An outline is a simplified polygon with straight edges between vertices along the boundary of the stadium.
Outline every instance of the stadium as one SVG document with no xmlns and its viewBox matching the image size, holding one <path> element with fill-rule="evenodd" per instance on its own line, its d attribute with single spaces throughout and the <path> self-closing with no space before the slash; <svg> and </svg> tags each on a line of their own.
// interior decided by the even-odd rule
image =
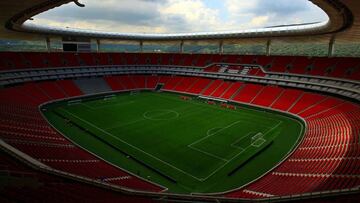
<svg viewBox="0 0 360 203">
<path fill-rule="evenodd" d="M 295 16 L 316 20 L 294 21 L 279 18 L 274 24 L 261 24 L 269 19 L 263 16 L 253 18 L 250 22 L 261 27 L 236 27 L 231 23 L 219 22 L 223 17 L 215 11 L 224 5 L 215 4 L 200 13 L 199 5 L 215 1 L 189 0 L 184 1 L 160 0 L 107 1 L 75 0 L 5 0 L 0 2 L 0 171 L 0 201 L 5 202 L 274 202 L 290 201 L 313 202 L 341 201 L 357 202 L 360 196 L 360 2 L 355 0 L 300 0 L 292 2 L 308 4 L 313 10 L 322 12 L 324 17 L 317 20 L 312 16 Z M 100 13 L 104 18 L 112 18 L 112 7 L 116 4 L 123 4 L 125 9 L 134 9 L 138 15 L 149 19 L 158 7 L 162 17 L 172 23 L 156 27 L 154 17 L 149 25 L 141 24 L 136 30 L 130 27 L 143 20 L 133 19 L 119 30 L 114 25 L 101 22 L 94 27 L 85 28 L 79 19 L 82 11 L 86 18 L 96 20 Z M 175 11 L 199 17 L 198 26 L 182 24 L 174 25 L 174 4 L 187 3 Z M 280 6 L 287 0 L 274 0 L 274 11 L 285 7 L 285 13 L 295 12 L 291 6 Z M 239 2 L 240 7 L 247 7 L 242 0 L 228 0 L 231 9 Z M 206 30 L 197 30 L 203 28 L 201 20 L 211 12 Z M 270 11 L 269 1 L 255 0 L 263 4 L 262 12 Z M 124 15 L 119 11 L 117 21 L 126 21 L 129 16 L 124 9 Z M 48 22 L 56 16 L 60 16 L 58 22 Z M 76 16 L 70 18 L 66 10 Z M 191 3 L 196 3 L 192 13 Z M 151 15 L 143 12 L 144 7 Z"/>
</svg>

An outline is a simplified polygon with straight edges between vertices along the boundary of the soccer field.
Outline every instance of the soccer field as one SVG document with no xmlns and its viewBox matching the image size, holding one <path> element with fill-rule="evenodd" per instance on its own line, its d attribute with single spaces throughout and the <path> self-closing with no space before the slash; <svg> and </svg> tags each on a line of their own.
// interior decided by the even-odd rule
<svg viewBox="0 0 360 203">
<path fill-rule="evenodd" d="M 48 105 L 44 114 L 53 125 L 67 137 L 98 156 L 132 173 L 168 188 L 170 192 L 187 193 L 208 193 L 221 192 L 237 188 L 257 178 L 273 167 L 287 155 L 296 145 L 303 134 L 304 128 L 301 122 L 293 118 L 277 113 L 259 110 L 239 105 L 236 110 L 223 108 L 219 105 L 210 105 L 199 99 L 183 100 L 176 94 L 168 93 L 141 92 L 134 95 L 127 93 L 121 93 L 107 99 L 84 99 L 80 102 L 60 102 Z"/>
</svg>

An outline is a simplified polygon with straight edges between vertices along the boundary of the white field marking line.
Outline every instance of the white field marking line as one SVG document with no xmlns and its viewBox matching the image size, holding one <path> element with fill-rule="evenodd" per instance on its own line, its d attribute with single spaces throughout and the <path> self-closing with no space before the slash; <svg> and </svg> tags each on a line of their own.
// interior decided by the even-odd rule
<svg viewBox="0 0 360 203">
<path fill-rule="evenodd" d="M 83 103 L 79 102 L 75 102 L 77 103 L 67 103 L 67 107 L 68 106 L 81 105 Z"/>
<path fill-rule="evenodd" d="M 304 138 L 304 136 L 302 137 L 300 135 L 305 133 L 307 129 L 307 127 L 306 129 L 307 124 L 304 119 L 300 119 L 306 124 L 304 124 L 298 120 L 291 117 L 281 115 L 277 114 L 278 116 L 289 119 L 296 122 L 296 123 L 300 125 L 301 129 L 297 137 L 297 139 L 296 141 L 288 152 L 284 157 L 282 157 L 279 163 L 257 178 L 254 180 L 258 180 L 259 178 L 260 177 L 262 177 L 270 171 L 274 169 L 274 168 L 278 166 L 285 161 L 285 158 L 288 158 L 290 153 L 294 152 L 294 149 L 295 147 L 300 145 L 299 141 L 301 138 Z M 250 181 L 242 186 L 235 189 L 234 189 L 219 193 L 210 193 L 213 194 L 224 194 L 227 192 L 234 191 L 239 189 L 242 188 L 250 183 L 254 182 L 255 181 Z M 122 169 L 135 176 L 141 178 L 139 179 L 143 179 L 143 178 L 136 175 L 122 168 Z M 157 183 L 152 182 L 153 184 L 158 185 Z M 252 109 L 255 111 L 259 111 L 260 110 Z M 293 114 L 286 112 L 288 114 L 293 115 L 295 114 Z M 166 188 L 162 191 L 166 191 L 167 190 Z M 101 159 L 107 162 L 107 161 L 101 158 L 99 159 Z M 117 166 L 116 167 L 120 168 L 122 167 Z M 82 147 L 75 143 L 77 145 L 80 147 Z M 82 149 L 84 149 L 87 151 L 85 148 Z M 44 116 L 43 113 L 42 116 Z M 66 137 L 65 134 L 64 137 Z M 277 137 L 276 135 L 275 139 Z M 89 153 L 91 153 L 90 150 Z"/>
<path fill-rule="evenodd" d="M 148 119 L 144 117 L 144 115 L 146 112 L 142 115 L 142 118 L 132 121 L 125 123 L 121 125 L 112 126 L 105 129 L 106 130 L 112 130 L 126 126 L 130 125 L 143 121 L 147 120 L 151 120 L 152 119 Z M 169 112 L 166 112 L 162 114 L 157 115 L 157 116 L 161 116 L 166 114 L 169 113 L 171 111 L 176 112 L 178 115 L 176 118 L 178 118 L 178 116 L 179 118 L 179 113 L 174 110 L 171 109 L 167 111 L 169 111 Z"/>
<path fill-rule="evenodd" d="M 157 121 L 161 121 L 159 120 L 151 119 L 144 117 L 144 114 L 150 111 L 146 111 L 143 115 L 142 118 L 132 121 L 125 123 L 121 125 L 117 125 L 113 127 L 106 128 L 105 130 L 112 130 L 116 129 L 130 125 L 143 121 L 148 120 Z M 179 116 L 181 114 L 173 110 L 166 110 L 168 111 L 161 114 L 156 115 L 159 116 L 165 115 L 169 113 L 174 112 L 177 114 L 177 119 Z M 163 120 L 171 120 L 169 119 L 160 119 Z M 175 119 L 174 117 L 173 119 Z"/>
<path fill-rule="evenodd" d="M 130 104 L 135 103 L 135 101 L 128 101 L 126 102 L 119 102 L 112 104 L 107 103 L 101 104 L 98 106 L 94 107 L 91 105 L 84 103 L 80 103 L 88 107 L 93 110 L 101 109 L 106 108 L 112 107 L 114 106 L 118 106 Z"/>
<path fill-rule="evenodd" d="M 238 146 L 235 146 L 237 145 L 235 144 L 239 142 L 252 133 L 256 133 L 252 131 L 250 132 L 244 136 L 241 137 L 232 143 L 231 146 L 235 148 L 244 149 Z"/>
<path fill-rule="evenodd" d="M 260 138 L 258 139 L 263 139 L 265 143 L 265 141 L 266 141 L 263 137 L 271 131 L 277 127 L 284 122 L 282 121 L 278 121 L 280 122 L 275 125 L 275 126 L 271 128 L 263 134 L 264 135 Z M 258 148 L 258 147 L 262 145 L 263 143 L 258 146 L 257 145 L 253 145 L 252 142 L 250 145 Z M 274 137 L 275 139 L 278 135 L 275 137 Z"/>
<path fill-rule="evenodd" d="M 227 108 L 220 108 L 219 106 L 213 105 L 209 105 L 204 103 L 200 103 L 195 101 L 190 101 L 192 100 L 188 101 L 186 101 L 192 104 L 204 107 L 207 107 L 222 111 L 224 111 L 234 113 L 239 113 L 239 111 L 226 109 Z M 162 95 L 159 95 L 159 97 L 162 97 L 166 99 L 179 101 L 174 98 L 170 98 Z M 241 112 L 242 113 L 250 116 L 253 114 L 247 113 Z"/>
<path fill-rule="evenodd" d="M 221 169 L 230 162 L 245 151 L 250 147 L 252 146 L 250 145 L 236 155 L 232 158 L 224 163 L 223 165 L 218 168 L 213 172 L 211 174 L 204 178 L 198 178 L 166 162 L 134 146 L 117 137 L 116 137 L 109 133 L 88 122 L 65 110 L 66 111 L 72 115 L 85 122 L 88 123 L 101 131 L 102 131 L 109 135 L 134 148 L 152 157 L 169 166 L 195 179 L 202 182 L 206 180 L 216 173 L 218 171 Z M 283 122 L 281 120 L 278 124 L 265 133 L 263 134 L 265 135 L 271 130 L 276 127 Z M 198 104 L 196 105 L 200 105 L 202 106 L 204 105 Z M 231 112 L 235 112 L 233 111 L 228 111 Z M 168 97 L 163 97 L 166 98 Z M 196 104 L 195 102 L 194 104 Z"/>
<path fill-rule="evenodd" d="M 105 130 L 112 130 L 124 127 L 130 125 L 143 121 L 147 120 L 151 120 L 152 119 L 148 119 L 143 116 L 142 117 L 142 118 L 132 121 L 125 123 L 121 125 L 117 125 L 113 127 L 106 128 Z M 158 116 L 165 115 L 170 112 L 166 112 L 166 113 L 159 114 Z"/>
<path fill-rule="evenodd" d="M 84 106 L 89 109 L 93 110 L 97 110 L 95 108 L 91 107 L 91 106 L 84 103 L 80 103 L 80 105 Z"/>
<path fill-rule="evenodd" d="M 207 152 L 202 150 L 188 145 L 188 147 L 194 150 L 198 151 L 214 158 L 218 159 L 222 161 L 227 162 L 228 160 L 213 154 Z"/>
<path fill-rule="evenodd" d="M 104 130 L 85 120 L 77 116 L 70 112 L 65 109 L 63 109 L 63 110 L 82 121 L 88 124 L 110 136 L 120 141 L 137 150 L 159 161 L 181 172 L 186 175 L 195 179 L 199 181 L 203 181 L 203 179 L 199 179 L 199 178 L 192 175 L 170 164 L 148 153 L 133 145 L 128 143 L 125 141 L 119 138 Z"/>
<path fill-rule="evenodd" d="M 215 129 L 217 129 L 221 130 L 221 127 L 216 127 L 209 129 L 206 134 L 208 135 L 212 134 L 210 132 Z"/>
<path fill-rule="evenodd" d="M 248 149 L 249 148 L 253 146 L 251 144 L 249 145 L 244 149 L 240 152 L 234 156 L 229 160 L 224 163 L 224 164 L 219 167 L 209 175 L 203 179 L 201 180 L 203 181 L 207 180 L 209 178 L 224 167 L 230 162 L 233 160 Z M 263 134 L 264 136 L 270 132 L 272 130 L 277 127 L 281 124 L 282 124 L 282 121 L 279 121 L 279 123 L 275 125 L 275 126 L 271 128 Z"/>
<path fill-rule="evenodd" d="M 142 118 L 132 121 L 129 122 L 122 125 L 111 126 L 111 127 L 104 129 L 107 130 L 112 130 L 126 126 L 131 125 L 135 123 L 140 122 L 145 120 L 146 119 L 142 117 Z M 201 111 L 201 109 L 200 109 L 196 111 L 187 112 L 184 116 L 183 114 L 182 118 L 185 118 L 191 115 L 193 114 L 191 113 L 198 113 L 196 112 Z M 184 109 L 184 108 L 187 109 L 188 107 L 184 106 L 186 107 L 178 108 L 174 108 L 178 111 L 180 111 Z M 176 110 L 170 109 L 171 111 L 175 111 Z M 157 115 L 160 116 L 162 115 Z"/>
<path fill-rule="evenodd" d="M 235 110 L 231 110 L 224 108 L 220 108 L 219 106 L 215 105 L 209 105 L 204 103 L 200 103 L 195 100 L 196 101 L 189 100 L 191 101 L 186 101 L 188 102 L 195 105 L 212 108 L 217 110 L 222 111 L 233 113 L 240 113 L 253 118 L 259 118 L 259 116 L 255 116 L 251 113 L 249 113 L 241 111 Z M 290 118 L 282 115 L 277 112 L 270 112 L 262 110 L 254 109 L 256 108 L 251 108 L 246 105 L 245 108 L 247 110 L 255 111 L 269 114 L 279 116 L 285 118 Z M 170 100 L 179 101 L 176 99 L 171 97 L 167 97 L 163 95 L 157 95 L 160 97 Z M 261 117 L 262 119 L 270 121 L 273 121 L 274 119 L 269 118 L 262 116 Z M 240 110 L 241 110 L 242 105 L 241 107 L 240 105 Z M 237 104 L 239 103 L 234 102 Z M 234 101 L 229 101 L 232 102 Z"/>
<path fill-rule="evenodd" d="M 224 130 L 225 129 L 229 128 L 238 123 L 242 122 L 247 123 L 244 121 L 239 120 L 235 122 L 234 122 L 229 125 L 224 127 L 225 128 L 218 127 L 212 128 L 207 131 L 207 136 L 204 137 L 188 145 L 188 147 L 189 147 L 198 143 L 199 142 L 200 142 L 218 133 L 219 132 Z M 208 133 L 212 130 L 217 128 L 219 128 L 219 130 L 213 133 Z M 253 133 L 251 132 L 250 131 L 246 136 L 248 135 L 249 133 Z M 244 136 L 239 139 L 241 139 L 245 136 Z M 240 147 L 236 147 L 234 148 L 238 148 Z M 281 120 L 280 122 L 282 122 Z M 263 126 L 265 126 L 264 124 Z"/>
<path fill-rule="evenodd" d="M 144 118 L 140 118 L 142 119 L 138 119 L 130 122 L 125 123 L 122 125 L 118 125 L 107 128 L 104 130 L 111 130 L 119 128 L 133 124 L 144 120 Z M 96 110 L 99 108 L 94 108 L 84 103 L 82 103 L 80 104 L 92 110 Z M 110 106 L 112 105 L 108 105 L 107 107 Z M 102 108 L 104 108 L 103 106 Z"/>
<path fill-rule="evenodd" d="M 196 144 L 208 138 L 209 137 L 210 137 L 217 134 L 218 133 L 235 125 L 240 122 L 243 122 L 239 120 L 237 121 L 236 121 L 232 123 L 227 126 L 226 126 L 223 128 L 222 128 L 214 133 L 210 134 L 206 134 L 208 135 L 188 145 L 189 146 L 195 145 Z"/>
<path fill-rule="evenodd" d="M 238 190 L 249 184 L 254 182 L 255 181 L 259 179 L 259 177 L 262 177 L 267 174 L 286 160 L 283 158 L 289 158 L 286 156 L 289 156 L 289 153 L 293 151 L 295 146 L 297 146 L 298 142 L 300 138 L 300 135 L 304 133 L 304 126 L 301 122 L 296 119 L 289 117 L 288 118 L 298 123 L 301 127 L 300 133 L 299 133 L 297 141 L 294 144 L 288 153 L 283 157 L 282 157 L 280 162 L 268 170 L 268 171 L 261 175 L 257 178 L 235 189 L 234 189 L 219 193 L 212 193 L 210 194 L 215 194 L 219 195 L 220 194 L 224 194 L 229 192 Z M 277 137 L 276 135 L 275 139 Z M 208 193 L 207 195 L 209 195 Z"/>
<path fill-rule="evenodd" d="M 250 144 L 254 147 L 255 147 L 259 148 L 265 141 L 266 143 L 266 140 L 262 138 L 259 138 L 253 143 Z M 253 144 L 259 140 L 263 141 L 259 144 Z"/>
<path fill-rule="evenodd" d="M 204 103 L 199 103 L 195 101 L 189 100 L 191 101 L 187 101 L 192 104 L 215 109 L 222 111 L 224 111 L 234 113 L 241 113 L 250 117 L 254 118 L 258 118 L 260 116 L 255 116 L 251 113 L 243 112 L 244 111 L 231 110 L 224 108 L 219 108 L 219 106 L 213 105 L 208 105 Z M 245 109 L 253 111 L 260 112 L 273 115 L 284 118 L 294 120 L 298 123 L 300 123 L 303 131 L 303 128 L 302 123 L 297 120 L 290 117 L 279 114 L 279 112 L 273 112 L 273 110 L 270 112 L 266 110 L 261 110 L 253 108 L 251 107 L 253 107 L 250 103 L 250 108 L 248 104 L 245 104 Z M 163 95 L 159 95 L 157 96 L 162 97 L 169 100 L 173 100 L 178 101 L 178 100 L 172 97 L 167 97 Z M 274 119 L 269 118 L 262 116 L 260 117 L 265 120 L 274 121 Z M 235 104 L 239 104 L 238 102 L 231 100 L 227 100 L 230 102 L 234 102 Z M 285 111 L 283 111 L 287 113 L 289 112 Z M 262 126 L 266 126 L 268 125 L 264 125 Z M 260 124 L 257 125 L 261 125 L 261 122 Z"/>
<path fill-rule="evenodd" d="M 105 129 L 106 130 L 112 130 L 120 128 L 134 124 L 145 120 L 144 118 L 140 118 L 140 119 L 135 120 L 125 123 L 121 125 L 112 126 Z"/>
<path fill-rule="evenodd" d="M 101 105 L 93 108 L 98 109 L 99 109 L 111 107 L 116 106 L 126 105 L 131 104 L 136 102 L 134 101 L 128 101 L 126 102 L 118 102 L 114 104 L 112 104 L 106 103 L 105 105 Z"/>
<path fill-rule="evenodd" d="M 263 137 L 269 133 L 271 131 L 283 123 L 283 121 L 279 121 L 279 123 L 278 123 L 273 127 L 271 128 L 263 134 Z"/>
<path fill-rule="evenodd" d="M 44 115 L 42 111 L 40 111 L 40 112 L 41 116 L 47 121 L 49 125 L 65 138 L 67 138 L 71 143 L 90 154 L 107 163 L 114 167 L 122 170 L 123 171 L 146 182 L 148 182 L 161 188 L 164 188 L 160 191 L 163 192 L 164 192 L 168 190 L 169 189 L 162 185 L 154 181 L 146 179 L 128 170 L 123 167 L 113 163 L 103 158 L 103 156 L 98 155 L 89 150 L 89 149 L 82 146 L 78 144 L 78 143 L 71 139 L 66 135 L 61 132 L 51 124 L 47 118 Z M 44 104 L 41 104 L 38 108 L 40 109 Z"/>
</svg>

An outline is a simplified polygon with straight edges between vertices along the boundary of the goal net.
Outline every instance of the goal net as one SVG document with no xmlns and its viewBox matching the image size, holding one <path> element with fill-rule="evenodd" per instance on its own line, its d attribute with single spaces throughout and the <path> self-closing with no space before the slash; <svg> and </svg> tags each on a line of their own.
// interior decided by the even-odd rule
<svg viewBox="0 0 360 203">
<path fill-rule="evenodd" d="M 76 99 L 78 100 L 71 100 L 67 102 L 68 107 L 69 106 L 79 104 L 83 101 L 80 99 Z"/>
<path fill-rule="evenodd" d="M 105 101 L 110 100 L 116 97 L 114 96 L 116 95 L 110 94 L 112 95 L 108 95 L 104 96 L 103 100 Z"/>
<path fill-rule="evenodd" d="M 135 91 L 137 90 L 133 91 L 130 91 L 130 95 L 135 96 L 141 93 L 139 92 L 141 91 Z"/>
<path fill-rule="evenodd" d="M 255 135 L 251 137 L 251 145 L 255 147 L 260 147 L 266 140 L 264 139 L 264 135 L 260 132 Z"/>
</svg>

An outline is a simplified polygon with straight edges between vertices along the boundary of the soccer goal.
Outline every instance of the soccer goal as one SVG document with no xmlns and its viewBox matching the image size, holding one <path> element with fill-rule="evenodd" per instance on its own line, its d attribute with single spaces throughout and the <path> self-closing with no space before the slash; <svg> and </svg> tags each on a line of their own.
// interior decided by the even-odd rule
<svg viewBox="0 0 360 203">
<path fill-rule="evenodd" d="M 110 100 L 116 97 L 116 95 L 112 94 L 110 95 L 108 95 L 104 96 L 103 100 L 105 101 Z"/>
<path fill-rule="evenodd" d="M 141 93 L 139 92 L 141 91 L 134 90 L 136 91 L 130 91 L 130 95 L 135 96 Z"/>
<path fill-rule="evenodd" d="M 78 100 L 71 100 L 67 102 L 67 104 L 68 106 L 80 104 L 82 103 L 82 100 L 80 99 L 76 99 Z"/>
<path fill-rule="evenodd" d="M 264 139 L 264 135 L 260 132 L 255 135 L 251 137 L 251 145 L 255 147 L 260 147 L 266 140 Z"/>
</svg>

